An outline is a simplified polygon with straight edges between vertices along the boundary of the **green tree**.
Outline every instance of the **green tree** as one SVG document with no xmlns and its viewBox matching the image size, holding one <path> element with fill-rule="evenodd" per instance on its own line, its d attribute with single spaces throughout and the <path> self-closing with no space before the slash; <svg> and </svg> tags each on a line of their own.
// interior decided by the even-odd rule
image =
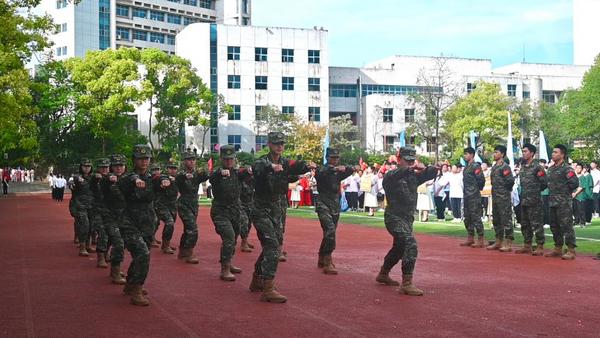
<svg viewBox="0 0 600 338">
<path fill-rule="evenodd" d="M 329 121 L 329 125 L 330 141 L 331 147 L 338 148 L 341 152 L 352 150 L 359 146 L 360 142 L 360 132 L 357 126 L 353 122 L 349 114 L 331 118 Z"/>
<path fill-rule="evenodd" d="M 273 105 L 265 105 L 256 114 L 253 124 L 253 128 L 256 135 L 266 135 L 270 132 L 277 131 L 282 132 L 289 137 L 293 131 L 292 124 L 295 120 L 295 116 L 291 114 L 282 114 L 278 107 Z"/>
</svg>

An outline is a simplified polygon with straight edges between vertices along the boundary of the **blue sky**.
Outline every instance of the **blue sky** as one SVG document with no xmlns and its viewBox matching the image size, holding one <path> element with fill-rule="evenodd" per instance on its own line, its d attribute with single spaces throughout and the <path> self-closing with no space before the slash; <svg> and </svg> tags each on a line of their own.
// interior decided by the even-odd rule
<svg viewBox="0 0 600 338">
<path fill-rule="evenodd" d="M 330 65 L 339 66 L 359 66 L 395 54 L 409 55 L 450 56 L 491 59 L 495 67 L 521 61 L 524 55 L 527 62 L 557 63 L 572 64 L 572 0 L 301 0 L 253 0 L 253 25 L 310 28 L 314 26 L 323 27 L 329 31 Z"/>
</svg>

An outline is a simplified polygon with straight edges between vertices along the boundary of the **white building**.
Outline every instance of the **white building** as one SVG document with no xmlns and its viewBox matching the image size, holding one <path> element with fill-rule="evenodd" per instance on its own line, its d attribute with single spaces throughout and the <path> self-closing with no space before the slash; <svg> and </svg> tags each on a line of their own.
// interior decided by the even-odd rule
<svg viewBox="0 0 600 338">
<path fill-rule="evenodd" d="M 370 64 L 363 68 L 330 67 L 330 117 L 350 114 L 361 131 L 361 146 L 368 150 L 377 151 L 388 150 L 392 147 L 397 146 L 400 132 L 406 129 L 415 118 L 418 108 L 409 100 L 410 94 L 425 89 L 418 84 L 419 71 L 432 72 L 438 58 L 413 56 L 394 56 Z M 590 66 L 538 64 L 519 63 L 493 69 L 489 59 L 444 58 L 450 83 L 457 84 L 456 94 L 465 95 L 472 89 L 477 81 L 484 81 L 498 83 L 504 93 L 518 99 L 543 100 L 550 103 L 556 102 L 561 93 L 566 89 L 579 87 L 584 74 Z M 415 144 L 418 153 L 432 155 L 435 151 L 435 143 L 429 144 Z M 414 138 L 407 134 L 407 143 L 414 144 Z"/>
<path fill-rule="evenodd" d="M 244 25 L 251 25 L 251 0 L 83 0 L 77 4 L 67 0 L 42 0 L 40 5 L 35 9 L 37 13 L 50 15 L 59 27 L 59 31 L 50 38 L 54 44 L 54 58 L 61 59 L 75 56 L 82 57 L 89 50 L 100 50 L 124 46 L 142 48 L 158 48 L 172 54 L 175 52 L 175 36 L 187 25 L 198 22 L 213 22 Z"/>
<path fill-rule="evenodd" d="M 573 63 L 579 65 L 591 65 L 596 57 L 600 52 L 600 39 L 597 38 L 600 33 L 600 22 L 598 19 L 598 13 L 600 13 L 600 1 L 596 0 L 573 0 Z"/>
<path fill-rule="evenodd" d="M 324 124 L 328 124 L 329 112 L 329 76 L 327 38 L 327 31 L 320 29 L 307 29 L 243 26 L 197 23 L 188 26 L 177 35 L 176 46 L 176 54 L 189 60 L 199 75 L 216 94 L 223 95 L 226 103 L 232 106 L 234 113 L 219 120 L 218 128 L 211 130 L 210 140 L 206 140 L 206 144 L 211 144 L 211 149 L 217 144 L 231 144 L 244 151 L 261 149 L 266 143 L 266 135 L 255 135 L 254 121 L 257 112 L 267 105 L 277 106 L 283 114 L 294 114 L 304 120 Z M 191 144 L 198 148 L 203 143 L 198 128 L 188 127 L 186 133 L 186 144 Z"/>
</svg>

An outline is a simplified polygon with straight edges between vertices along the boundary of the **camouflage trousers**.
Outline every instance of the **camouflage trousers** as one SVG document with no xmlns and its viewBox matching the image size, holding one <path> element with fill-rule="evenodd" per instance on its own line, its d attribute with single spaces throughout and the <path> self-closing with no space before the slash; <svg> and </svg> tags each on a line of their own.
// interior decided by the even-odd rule
<svg viewBox="0 0 600 338">
<path fill-rule="evenodd" d="M 177 205 L 169 205 L 157 204 L 155 208 L 155 212 L 157 217 L 157 223 L 155 233 L 157 232 L 160 225 L 160 221 L 164 222 L 164 226 L 162 234 L 162 241 L 171 241 L 173 235 L 175 222 L 177 217 Z"/>
<path fill-rule="evenodd" d="M 152 232 L 148 233 L 148 229 L 154 229 L 154 212 L 151 207 L 142 209 L 126 210 L 120 231 L 126 249 L 130 252 L 132 259 L 127 274 L 127 283 L 132 284 L 136 284 L 143 285 L 149 272 L 150 260 L 150 243 L 148 243 L 148 235 L 152 236 Z"/>
<path fill-rule="evenodd" d="M 214 206 L 211 208 L 210 215 L 216 231 L 221 237 L 222 241 L 220 252 L 220 263 L 230 263 L 235 253 L 236 242 L 240 234 L 240 217 L 241 207 L 232 207 Z"/>
<path fill-rule="evenodd" d="M 336 231 L 340 215 L 339 210 L 333 210 L 328 206 L 324 203 L 318 201 L 316 205 L 316 211 L 318 215 L 321 227 L 323 232 L 323 236 L 319 250 L 319 256 L 331 255 L 336 247 Z"/>
<path fill-rule="evenodd" d="M 481 197 L 477 195 L 463 198 L 464 208 L 464 221 L 465 227 L 469 236 L 474 236 L 476 231 L 479 237 L 484 235 L 483 224 L 481 219 L 483 210 L 482 209 Z"/>
<path fill-rule="evenodd" d="M 285 229 L 286 225 L 287 211 L 288 206 L 289 206 L 286 193 L 281 196 L 280 202 L 281 210 L 281 218 L 280 216 L 281 222 L 281 230 L 279 239 L 280 245 L 281 246 L 283 246 Z"/>
<path fill-rule="evenodd" d="M 195 247 L 198 240 L 198 228 L 197 224 L 198 208 L 198 201 L 186 201 L 178 200 L 177 205 L 178 214 L 182 220 L 184 230 L 181 237 L 180 242 L 180 248 L 187 249 L 191 249 Z"/>
<path fill-rule="evenodd" d="M 561 206 L 551 206 L 549 215 L 551 232 L 552 232 L 555 245 L 561 247 L 566 244 L 569 247 L 576 248 L 576 242 L 573 224 L 572 201 L 568 201 Z"/>
<path fill-rule="evenodd" d="M 255 272 L 264 279 L 274 279 L 278 266 L 280 251 L 280 238 L 283 238 L 282 231 L 283 233 L 281 218 L 281 204 L 274 202 L 271 204 L 260 205 L 262 204 L 257 202 L 252 211 L 252 216 L 259 240 L 262 246 L 262 250 L 255 264 Z"/>
<path fill-rule="evenodd" d="M 543 223 L 543 207 L 540 201 L 540 204 L 531 206 L 521 206 L 521 231 L 523 235 L 524 239 L 524 243 L 528 244 L 532 244 L 533 239 L 533 235 L 535 234 L 536 244 L 545 244 L 545 237 Z"/>
<path fill-rule="evenodd" d="M 91 234 L 91 211 L 90 213 L 91 208 L 89 207 L 77 205 L 75 201 L 74 214 L 76 227 L 76 231 L 78 239 L 80 243 L 89 243 L 90 238 Z"/>
<path fill-rule="evenodd" d="M 495 237 L 501 239 L 507 239 L 514 240 L 514 234 L 512 218 L 512 207 L 510 199 L 508 201 L 492 197 L 492 222 L 494 229 L 495 233 Z"/>
<path fill-rule="evenodd" d="M 402 263 L 402 271 L 403 275 L 409 274 L 413 274 L 418 253 L 418 249 L 416 240 L 413 234 L 413 227 L 414 215 L 397 215 L 387 212 L 384 215 L 384 221 L 387 231 L 393 236 L 393 246 L 384 258 L 383 269 L 391 270 L 401 259 Z"/>
<path fill-rule="evenodd" d="M 107 253 L 110 247 L 111 249 L 110 261 L 112 266 L 119 266 L 122 262 L 124 258 L 124 243 L 119 228 L 122 218 L 122 211 L 99 210 L 101 211 L 95 214 L 95 222 L 98 222 L 98 240 L 96 250 L 101 253 Z"/>
</svg>

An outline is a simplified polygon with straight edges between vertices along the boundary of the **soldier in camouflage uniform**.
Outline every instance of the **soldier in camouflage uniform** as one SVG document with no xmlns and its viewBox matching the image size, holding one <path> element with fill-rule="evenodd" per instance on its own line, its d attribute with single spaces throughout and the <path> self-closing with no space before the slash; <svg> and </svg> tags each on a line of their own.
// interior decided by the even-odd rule
<svg viewBox="0 0 600 338">
<path fill-rule="evenodd" d="M 463 171 L 463 189 L 464 221 L 468 236 L 466 241 L 460 244 L 462 246 L 470 246 L 474 248 L 484 248 L 484 235 L 483 224 L 481 218 L 482 213 L 481 192 L 485 184 L 485 178 L 481 168 L 480 164 L 474 161 L 475 150 L 471 147 L 465 148 L 463 157 L 467 164 Z M 475 231 L 478 236 L 477 242 L 474 241 Z"/>
<path fill-rule="evenodd" d="M 251 172 L 251 168 L 235 168 L 235 148 L 230 145 L 225 145 L 220 147 L 221 167 L 213 171 L 210 177 L 210 182 L 213 188 L 213 198 L 210 214 L 215 227 L 216 232 L 220 235 L 222 242 L 220 253 L 221 272 L 220 275 L 221 280 L 228 281 L 235 281 L 235 277 L 232 273 L 242 273 L 241 269 L 232 265 L 232 259 L 234 255 L 237 239 L 240 233 L 241 209 L 240 195 L 241 183 Z"/>
<path fill-rule="evenodd" d="M 423 164 L 416 162 L 416 151 L 409 147 L 401 147 L 397 155 L 398 161 L 397 168 L 386 172 L 383 181 L 383 187 L 386 193 L 388 203 L 385 209 L 384 220 L 386 228 L 393 238 L 393 245 L 384 259 L 384 263 L 375 281 L 387 285 L 399 285 L 399 283 L 388 276 L 390 271 L 401 259 L 403 279 L 399 292 L 405 294 L 413 296 L 423 296 L 423 291 L 415 287 L 412 283 L 412 279 L 418 251 L 416 241 L 413 234 L 413 224 L 417 201 L 417 186 L 436 177 L 438 169 L 432 166 L 425 167 Z"/>
<path fill-rule="evenodd" d="M 254 248 L 254 245 L 248 242 L 248 238 L 251 227 L 252 226 L 251 213 L 254 203 L 254 179 L 252 175 L 248 175 L 241 183 L 240 200 L 242 205 L 240 238 L 241 236 L 241 252 L 252 252 Z"/>
<path fill-rule="evenodd" d="M 504 159 L 506 155 L 506 147 L 502 145 L 497 145 L 494 150 L 493 157 L 495 162 L 491 170 L 490 176 L 492 187 L 492 209 L 493 225 L 495 232 L 495 243 L 487 247 L 488 250 L 498 250 L 502 252 L 512 252 L 512 242 L 514 239 L 512 217 L 512 201 L 511 194 L 514 183 L 514 179 L 511 168 L 506 163 Z"/>
<path fill-rule="evenodd" d="M 161 250 L 164 254 L 174 254 L 176 248 L 170 246 L 174 230 L 174 226 L 177 216 L 177 204 L 178 188 L 176 183 L 175 185 L 175 178 L 177 175 L 177 164 L 173 161 L 171 161 L 166 165 L 168 177 L 171 182 L 170 186 L 166 188 L 157 190 L 157 198 L 155 202 L 155 209 L 159 225 L 161 220 L 164 222 L 164 226 L 161 239 L 162 239 Z"/>
<path fill-rule="evenodd" d="M 79 169 L 79 173 L 73 177 L 73 186 L 72 195 L 74 215 L 77 226 L 77 234 L 79 242 L 79 256 L 88 257 L 90 252 L 95 252 L 90 245 L 90 225 L 91 227 L 90 211 L 94 199 L 90 184 L 92 168 L 91 160 L 83 159 L 80 164 Z"/>
<path fill-rule="evenodd" d="M 318 170 L 315 177 L 320 198 L 316 201 L 316 209 L 323 232 L 323 236 L 319 251 L 318 268 L 322 268 L 324 273 L 334 275 L 338 273 L 332 260 L 332 254 L 336 246 L 336 231 L 340 214 L 340 183 L 354 172 L 353 167 L 339 166 L 339 150 L 334 148 L 326 148 L 327 160 L 327 164 Z"/>
<path fill-rule="evenodd" d="M 105 230 L 104 218 L 106 218 L 107 211 L 105 207 L 104 199 L 99 182 L 109 173 L 110 160 L 106 158 L 101 158 L 96 160 L 96 173 L 91 178 L 90 183 L 90 187 L 94 196 L 94 200 L 90 211 L 92 228 L 98 233 L 97 245 L 96 249 L 97 257 L 97 268 L 107 268 L 108 266 L 107 262 L 108 254 L 107 250 L 108 242 L 107 234 Z"/>
<path fill-rule="evenodd" d="M 149 239 L 151 247 L 158 248 L 161 246 L 162 242 L 156 239 L 156 233 L 158 229 L 160 222 L 158 216 L 157 205 L 157 201 L 159 197 L 160 185 L 162 175 L 161 174 L 161 169 L 159 164 L 155 162 L 150 165 L 150 171 L 152 179 L 152 184 L 159 187 L 158 189 L 155 189 L 156 194 L 155 195 L 155 199 L 153 202 L 153 206 L 155 221 L 154 231 L 150 239 Z"/>
<path fill-rule="evenodd" d="M 547 185 L 545 170 L 534 158 L 537 148 L 533 145 L 528 143 L 524 145 L 522 150 L 523 158 L 519 175 L 521 190 L 520 200 L 521 214 L 521 229 L 524 239 L 524 244 L 523 248 L 516 250 L 515 253 L 522 254 L 532 254 L 535 256 L 543 256 L 544 252 L 545 235 L 543 225 L 543 206 L 541 192 L 546 189 Z M 536 250 L 532 253 L 532 243 L 534 233 L 537 245 Z"/>
<path fill-rule="evenodd" d="M 285 136 L 280 132 L 269 132 L 268 137 L 268 144 L 270 152 L 256 161 L 252 169 L 255 179 L 255 204 L 251 214 L 262 246 L 262 251 L 256 262 L 252 281 L 249 289 L 254 292 L 262 291 L 261 301 L 283 303 L 288 299 L 279 293 L 274 287 L 274 281 L 280 254 L 280 241 L 283 232 L 281 200 L 287 194 L 289 178 L 310 171 L 309 167 L 302 161 L 289 160 L 281 156 L 284 150 Z"/>
<path fill-rule="evenodd" d="M 561 257 L 566 260 L 571 260 L 575 259 L 576 253 L 575 249 L 576 245 L 575 233 L 573 228 L 572 195 L 579 185 L 578 179 L 575 173 L 571 167 L 565 163 L 567 152 L 565 145 L 558 144 L 554 148 L 552 154 L 552 159 L 554 163 L 547 171 L 548 186 L 549 192 L 550 220 L 550 226 L 553 236 L 555 247 L 553 251 L 545 255 L 547 257 Z M 565 243 L 568 249 L 567 253 L 563 254 L 562 250 Z"/>
<path fill-rule="evenodd" d="M 194 255 L 194 251 L 198 238 L 198 228 L 197 224 L 198 208 L 198 195 L 199 185 L 204 181 L 208 180 L 209 176 L 205 171 L 196 169 L 196 154 L 188 149 L 183 155 L 184 161 L 184 170 L 177 175 L 176 181 L 180 195 L 177 201 L 177 205 L 178 213 L 182 220 L 184 228 L 180 241 L 178 259 L 184 259 L 186 263 L 195 264 L 199 263 L 198 258 Z"/>
<path fill-rule="evenodd" d="M 102 252 L 108 252 L 108 248 L 111 247 L 110 253 L 110 263 L 111 267 L 110 276 L 112 283 L 120 285 L 125 284 L 125 280 L 122 275 L 121 268 L 121 264 L 124 258 L 124 243 L 119 228 L 122 224 L 123 214 L 126 207 L 125 200 L 118 183 L 125 172 L 125 165 L 126 159 L 124 155 L 116 154 L 111 156 L 110 161 L 110 173 L 100 180 L 100 188 L 103 199 L 105 212 L 103 215 L 103 223 L 104 227 L 103 236 L 99 237 L 97 249 Z"/>
<path fill-rule="evenodd" d="M 148 170 L 151 154 L 150 148 L 146 145 L 135 145 L 133 153 L 134 170 L 119 180 L 119 185 L 127 204 L 120 231 L 126 247 L 133 257 L 127 273 L 127 282 L 124 288 L 124 293 L 132 296 L 131 303 L 135 305 L 144 306 L 149 305 L 149 300 L 145 297 L 143 286 L 148 275 L 150 260 L 149 241 L 154 233 L 155 223 L 155 216 L 153 208 L 153 202 L 155 198 L 155 193 L 151 175 Z M 170 180 L 164 176 L 160 183 L 162 188 L 170 186 Z"/>
</svg>

